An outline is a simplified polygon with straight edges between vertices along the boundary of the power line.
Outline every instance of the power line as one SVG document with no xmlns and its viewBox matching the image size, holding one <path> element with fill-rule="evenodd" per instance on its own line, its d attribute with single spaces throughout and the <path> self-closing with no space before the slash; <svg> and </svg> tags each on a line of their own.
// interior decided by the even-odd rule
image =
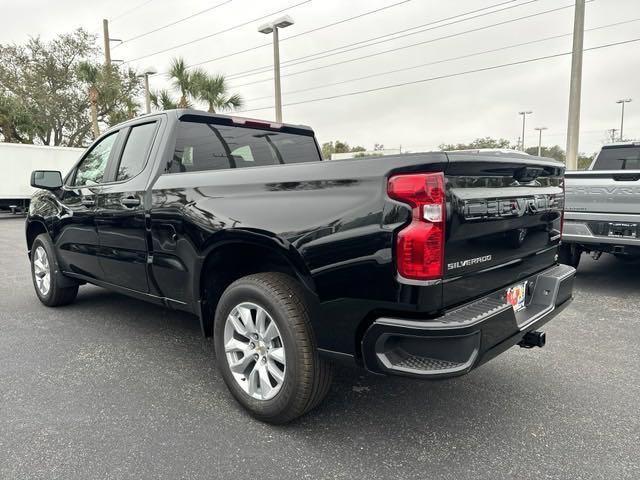
<svg viewBox="0 0 640 480">
<path fill-rule="evenodd" d="M 281 77 L 288 77 L 298 75 L 323 69 L 352 62 L 358 60 L 365 59 L 414 47 L 464 35 L 518 21 L 531 18 L 563 9 L 572 8 L 574 4 L 570 4 L 565 6 L 533 14 L 488 25 L 427 40 L 403 46 L 377 52 L 320 66 L 283 75 Z M 274 78 L 266 78 L 268 79 L 257 80 L 243 84 L 233 85 L 234 88 L 246 86 L 270 81 Z"/>
<path fill-rule="evenodd" d="M 121 18 L 146 5 L 150 3 L 151 3 L 152 0 L 147 0 L 130 9 L 110 19 L 112 22 Z"/>
<path fill-rule="evenodd" d="M 282 41 L 288 40 L 330 27 L 345 23 L 349 21 L 361 18 L 369 15 L 375 13 L 410 2 L 411 0 L 405 0 L 389 5 L 385 6 L 350 17 L 340 20 L 334 22 L 329 24 L 318 27 L 302 32 L 289 36 L 281 40 Z M 511 1 L 517 1 L 515 0 L 508 0 Z"/>
<path fill-rule="evenodd" d="M 301 89 L 285 92 L 282 94 L 295 94 L 353 82 L 372 78 L 390 74 L 402 72 L 424 67 L 473 57 L 519 47 L 526 46 L 547 41 L 566 37 L 570 37 L 573 33 L 569 33 L 556 35 L 530 41 L 513 44 L 496 48 L 448 58 L 397 69 L 385 71 L 373 74 L 320 85 Z M 585 32 L 589 32 L 640 21 L 640 18 L 637 18 L 586 29 Z M 246 100 L 246 103 L 273 97 L 267 94 L 266 96 L 258 97 Z"/>
<path fill-rule="evenodd" d="M 466 21 L 475 19 L 540 1 L 541 0 L 529 0 L 523 3 L 488 12 L 483 13 L 466 18 L 459 19 L 452 22 L 431 26 L 449 20 L 469 15 L 481 11 L 490 9 L 510 2 L 505 2 L 446 18 L 383 35 L 356 42 L 296 58 L 283 62 L 283 68 L 324 58 L 335 55 L 337 50 L 344 50 L 336 53 L 341 54 L 375 45 L 392 41 L 402 38 L 449 26 Z M 261 67 L 257 67 L 247 70 L 228 75 L 228 78 L 250 76 L 266 72 L 271 70 L 274 65 L 266 65 Z M 394 35 L 399 35 L 393 38 L 390 38 L 365 45 L 361 45 L 362 44 Z M 430 26 L 414 32 L 404 33 L 426 26 Z M 360 45 L 353 48 L 348 48 L 356 45 Z"/>
<path fill-rule="evenodd" d="M 281 43 L 287 40 L 304 35 L 327 28 L 353 20 L 357 19 L 388 9 L 410 2 L 411 0 L 404 0 L 399 2 L 369 11 L 318 27 L 305 31 L 279 40 Z M 197 66 L 244 53 L 267 46 L 271 46 L 273 42 L 268 42 L 248 48 L 199 62 L 190 65 L 186 68 L 191 68 Z M 509 2 L 504 2 L 507 3 L 512 2 L 517 0 L 509 0 Z"/>
<path fill-rule="evenodd" d="M 282 106 L 292 106 L 351 96 L 380 91 L 449 78 L 514 66 L 571 55 L 572 51 L 549 55 L 518 61 L 485 67 L 459 72 L 411 81 L 399 83 L 341 94 L 288 103 Z M 640 37 L 628 40 L 601 45 L 584 49 L 585 52 L 632 43 L 640 41 Z M 249 112 L 270 109 L 274 107 L 272 106 L 253 109 L 240 110 L 235 113 Z"/>
<path fill-rule="evenodd" d="M 195 13 L 164 25 L 146 32 L 137 35 L 130 38 L 124 40 L 113 48 L 114 49 L 124 44 L 141 38 L 169 27 L 173 26 L 190 19 L 210 11 L 222 6 L 231 2 L 233 0 L 226 0 L 221 3 Z"/>
<path fill-rule="evenodd" d="M 149 53 L 126 61 L 125 63 L 129 63 L 162 53 L 177 49 L 203 40 L 245 26 L 249 24 L 268 17 L 274 15 L 281 13 L 285 11 L 311 2 L 311 0 L 305 0 L 281 9 L 244 22 L 212 33 L 178 45 L 161 50 Z"/>
</svg>

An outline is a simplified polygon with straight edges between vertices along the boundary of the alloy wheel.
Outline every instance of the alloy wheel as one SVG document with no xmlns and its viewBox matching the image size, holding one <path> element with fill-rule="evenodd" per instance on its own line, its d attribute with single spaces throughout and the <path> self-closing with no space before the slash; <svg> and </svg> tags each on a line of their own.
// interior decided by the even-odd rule
<svg viewBox="0 0 640 480">
<path fill-rule="evenodd" d="M 44 296 L 48 295 L 51 284 L 51 277 L 49 260 L 46 251 L 42 246 L 38 246 L 35 250 L 33 264 L 36 287 L 41 295 Z"/>
<path fill-rule="evenodd" d="M 279 330 L 274 320 L 264 308 L 253 303 L 243 302 L 232 309 L 226 320 L 224 331 L 224 345 L 227 362 L 235 380 L 245 393 L 258 400 L 268 400 L 274 397 L 280 390 L 284 382 L 286 371 L 286 360 L 284 344 Z"/>
</svg>

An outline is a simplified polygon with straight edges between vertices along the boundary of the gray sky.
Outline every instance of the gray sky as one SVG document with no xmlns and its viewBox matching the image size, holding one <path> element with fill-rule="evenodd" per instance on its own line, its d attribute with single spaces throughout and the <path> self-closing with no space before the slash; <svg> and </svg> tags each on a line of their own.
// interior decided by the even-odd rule
<svg viewBox="0 0 640 480">
<path fill-rule="evenodd" d="M 114 0 L 107 2 L 80 0 L 39 1 L 35 0 L 0 0 L 0 43 L 24 42 L 30 36 L 40 35 L 46 39 L 81 26 L 99 35 L 102 17 L 111 19 L 111 36 L 125 40 L 217 4 L 224 5 L 189 20 L 112 49 L 112 58 L 129 60 L 161 50 L 285 9 L 297 23 L 281 32 L 283 100 L 285 104 L 444 75 L 571 51 L 570 35 L 533 44 L 298 93 L 289 92 L 451 58 L 572 32 L 573 8 L 568 8 L 507 24 L 293 76 L 287 74 L 432 39 L 572 4 L 573 0 L 518 0 L 493 9 L 522 4 L 515 8 L 295 66 L 285 67 L 287 61 L 504 2 L 506 0 L 413 0 L 352 21 L 287 40 L 289 36 L 385 6 L 393 5 L 403 0 L 314 0 L 290 9 L 304 0 L 180 0 L 155 0 L 126 14 L 145 0 Z M 526 144 L 538 144 L 534 126 L 546 126 L 542 144 L 565 146 L 570 60 L 568 56 L 363 94 L 285 107 L 284 121 L 312 125 L 321 142 L 338 139 L 370 148 L 376 143 L 413 150 L 434 149 L 441 143 L 464 142 L 482 136 L 504 137 L 516 142 L 521 130 L 520 110 L 533 110 L 527 122 Z M 634 97 L 625 114 L 625 137 L 640 138 L 640 42 L 585 52 L 582 105 L 580 151 L 591 153 L 602 144 L 607 129 L 620 127 L 620 106 L 614 100 L 625 97 Z M 138 70 L 150 66 L 163 73 L 174 56 L 181 55 L 190 64 L 271 42 L 271 37 L 256 32 L 263 20 L 181 47 L 130 63 Z M 585 48 L 636 38 L 640 38 L 640 0 L 596 0 L 587 4 L 586 29 L 639 18 L 638 22 L 585 32 Z M 231 80 L 230 85 L 247 100 L 246 110 L 272 106 L 272 71 Z M 203 65 L 208 71 L 228 75 L 272 64 L 271 45 Z M 243 114 L 250 117 L 273 119 L 272 107 Z M 151 77 L 152 89 L 169 86 L 165 74 Z M 238 85 L 260 80 L 267 81 L 245 86 Z"/>
</svg>

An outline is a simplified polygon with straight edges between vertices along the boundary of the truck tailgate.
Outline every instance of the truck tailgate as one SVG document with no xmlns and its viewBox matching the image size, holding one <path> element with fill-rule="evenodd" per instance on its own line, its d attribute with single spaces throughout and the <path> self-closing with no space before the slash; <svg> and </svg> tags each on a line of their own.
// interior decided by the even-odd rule
<svg viewBox="0 0 640 480">
<path fill-rule="evenodd" d="M 564 221 L 563 241 L 571 243 L 638 246 L 640 235 L 640 170 L 622 170 L 610 171 L 597 170 L 581 172 L 568 172 L 566 178 L 566 211 Z"/>
<path fill-rule="evenodd" d="M 443 307 L 447 308 L 498 289 L 508 287 L 556 262 L 556 253 L 559 242 L 564 195 L 562 186 L 564 166 L 552 160 L 516 154 L 506 155 L 473 155 L 451 152 L 445 173 L 447 185 L 447 215 L 443 294 Z"/>
<path fill-rule="evenodd" d="M 574 212 L 606 213 L 625 214 L 640 214 L 640 170 L 626 171 L 600 171 L 566 172 L 566 212 Z"/>
</svg>

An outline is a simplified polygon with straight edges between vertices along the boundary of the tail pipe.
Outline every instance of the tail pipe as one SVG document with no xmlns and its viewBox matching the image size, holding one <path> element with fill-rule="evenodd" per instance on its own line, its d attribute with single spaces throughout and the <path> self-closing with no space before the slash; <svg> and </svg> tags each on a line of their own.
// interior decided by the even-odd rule
<svg viewBox="0 0 640 480">
<path fill-rule="evenodd" d="M 538 347 L 542 348 L 546 342 L 546 336 L 545 332 L 539 331 L 532 331 L 526 333 L 521 340 L 518 345 L 523 348 L 529 348 Z"/>
</svg>

